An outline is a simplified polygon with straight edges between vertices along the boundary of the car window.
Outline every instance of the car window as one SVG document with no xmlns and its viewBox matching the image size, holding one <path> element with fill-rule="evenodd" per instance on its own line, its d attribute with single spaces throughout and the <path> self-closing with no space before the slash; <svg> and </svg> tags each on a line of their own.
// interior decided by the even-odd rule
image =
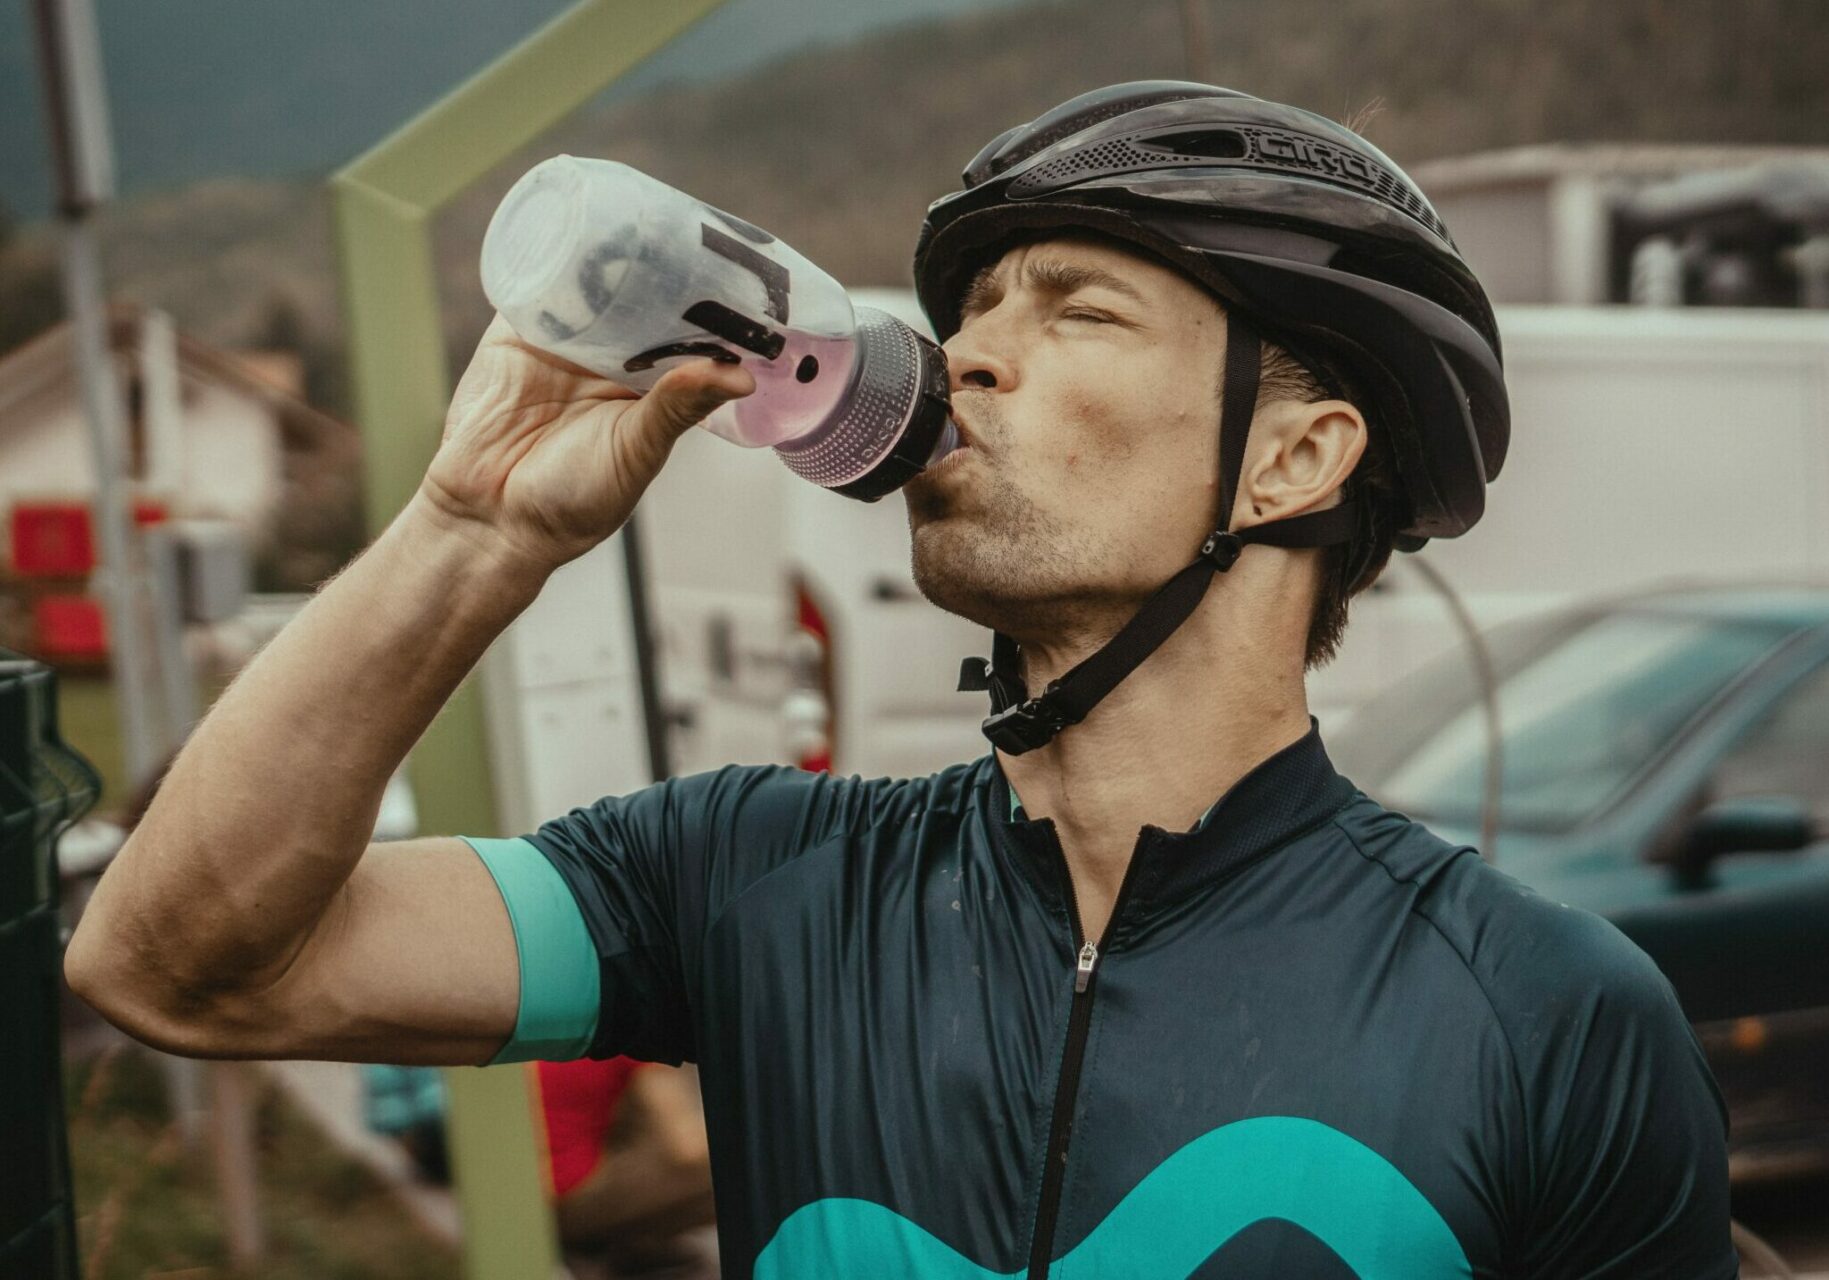
<svg viewBox="0 0 1829 1280">
<path fill-rule="evenodd" d="M 1620 793 L 1714 696 L 1773 649 L 1788 632 L 1781 626 L 1724 618 L 1623 610 L 1589 615 L 1567 630 L 1543 636 L 1538 647 L 1501 664 L 1500 700 L 1503 746 L 1501 824 L 1518 830 L 1561 831 L 1578 826 Z M 1479 821 L 1485 765 L 1484 711 L 1470 682 L 1448 675 L 1467 660 L 1455 653 L 1393 697 L 1382 697 L 1353 718 L 1344 750 L 1334 752 L 1347 775 L 1382 803 L 1422 819 L 1471 826 Z M 1383 750 L 1355 751 L 1355 744 L 1380 740 Z"/>
<path fill-rule="evenodd" d="M 1711 800 L 1748 796 L 1785 796 L 1801 801 L 1809 808 L 1818 824 L 1829 831 L 1829 665 L 1822 666 L 1795 687 L 1735 745 L 1717 767 L 1708 792 Z"/>
</svg>

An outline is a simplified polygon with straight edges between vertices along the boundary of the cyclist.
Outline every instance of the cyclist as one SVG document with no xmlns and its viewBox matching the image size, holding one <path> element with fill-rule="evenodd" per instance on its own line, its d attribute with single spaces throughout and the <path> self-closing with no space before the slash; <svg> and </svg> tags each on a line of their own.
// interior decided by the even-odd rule
<svg viewBox="0 0 1829 1280">
<path fill-rule="evenodd" d="M 363 848 L 385 778 L 479 656 L 556 568 L 615 531 L 686 428 L 754 383 L 736 367 L 685 363 L 642 399 L 489 329 L 455 395 L 441 449 L 404 513 L 261 654 L 200 727 L 90 907 L 67 961 L 75 987 L 135 1035 L 183 1053 L 469 1063 L 619 1054 L 700 1064 L 725 1269 L 733 1276 L 921 1276 L 1724 1277 L 1732 1275 L 1721 1100 L 1668 985 L 1643 955 L 1601 920 L 1542 899 L 1360 792 L 1333 768 L 1305 705 L 1303 676 L 1337 644 L 1347 602 L 1399 548 L 1471 527 L 1509 439 L 1498 339 L 1485 297 L 1426 200 L 1390 161 L 1351 130 L 1309 113 L 1206 85 L 1145 81 L 1085 94 L 991 142 L 926 218 L 914 265 L 921 300 L 945 344 L 965 447 L 906 488 L 916 578 L 931 600 L 995 630 L 992 661 L 967 664 L 963 684 L 992 693 L 991 754 L 925 778 L 864 780 L 740 766 L 601 800 L 516 839 L 432 839 Z"/>
</svg>

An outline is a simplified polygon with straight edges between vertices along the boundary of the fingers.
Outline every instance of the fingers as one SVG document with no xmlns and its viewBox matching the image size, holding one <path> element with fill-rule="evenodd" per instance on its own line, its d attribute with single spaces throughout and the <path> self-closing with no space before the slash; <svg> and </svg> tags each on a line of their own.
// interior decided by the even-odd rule
<svg viewBox="0 0 1829 1280">
<path fill-rule="evenodd" d="M 599 387 L 607 387 L 632 397 L 637 393 L 593 370 L 526 342 L 509 328 L 498 336 L 486 335 L 486 339 L 501 347 L 509 348 L 549 370 L 564 375 L 578 383 Z"/>
<path fill-rule="evenodd" d="M 726 402 L 751 394 L 755 389 L 754 377 L 741 365 L 699 359 L 682 364 L 667 372 L 643 398 L 641 415 L 645 430 L 653 434 L 654 443 L 670 447 L 671 443 Z"/>
<path fill-rule="evenodd" d="M 627 414 L 615 432 L 615 444 L 634 483 L 643 488 L 657 475 L 680 436 L 728 401 L 751 393 L 755 388 L 754 378 L 743 368 L 702 359 L 683 364 L 667 372 Z"/>
<path fill-rule="evenodd" d="M 672 432 L 673 439 L 727 401 L 750 394 L 755 388 L 753 376 L 734 362 L 703 359 L 686 362 L 669 371 L 646 396 L 656 404 L 651 412 L 659 417 L 657 424 Z M 640 394 L 615 380 L 525 341 L 514 330 L 498 312 L 485 332 L 479 345 L 497 345 L 511 348 L 554 370 L 591 385 L 590 393 L 613 389 L 613 398 L 633 398 Z"/>
<path fill-rule="evenodd" d="M 756 385 L 753 376 L 740 363 L 701 359 L 689 360 L 667 371 L 645 395 L 523 340 L 498 312 L 482 337 L 472 367 L 508 371 L 510 382 L 527 386 L 526 398 L 543 404 L 638 399 L 618 428 L 619 448 L 645 472 L 660 466 L 681 434 L 729 401 L 753 393 Z M 486 378 L 478 385 L 499 398 L 500 388 L 492 379 Z M 467 370 L 453 405 L 462 399 L 472 372 Z M 544 372 L 544 376 L 531 375 L 526 360 Z M 484 352 L 493 352 L 495 360 L 484 359 Z"/>
<path fill-rule="evenodd" d="M 478 348 L 496 347 L 511 349 L 547 368 L 586 383 L 608 385 L 632 398 L 636 393 L 597 372 L 528 342 L 521 338 L 498 311 L 479 341 Z"/>
</svg>

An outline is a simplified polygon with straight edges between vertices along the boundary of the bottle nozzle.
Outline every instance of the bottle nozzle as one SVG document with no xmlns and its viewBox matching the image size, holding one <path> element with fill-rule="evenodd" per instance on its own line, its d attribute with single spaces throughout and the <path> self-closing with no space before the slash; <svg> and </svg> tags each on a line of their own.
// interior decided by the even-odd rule
<svg viewBox="0 0 1829 1280">
<path fill-rule="evenodd" d="M 944 422 L 934 448 L 924 465 L 930 467 L 958 448 L 962 443 L 958 429 L 954 421 L 949 416 Z"/>
</svg>

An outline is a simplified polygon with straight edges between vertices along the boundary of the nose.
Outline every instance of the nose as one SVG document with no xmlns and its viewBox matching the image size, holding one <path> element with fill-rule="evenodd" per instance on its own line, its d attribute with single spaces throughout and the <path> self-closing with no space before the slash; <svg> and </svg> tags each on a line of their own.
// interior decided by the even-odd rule
<svg viewBox="0 0 1829 1280">
<path fill-rule="evenodd" d="M 1008 354 L 1008 344 L 998 340 L 996 328 L 987 312 L 956 333 L 943 344 L 950 375 L 950 389 L 954 392 L 969 389 L 1010 391 L 1016 386 L 1018 378 L 1015 364 Z"/>
</svg>

